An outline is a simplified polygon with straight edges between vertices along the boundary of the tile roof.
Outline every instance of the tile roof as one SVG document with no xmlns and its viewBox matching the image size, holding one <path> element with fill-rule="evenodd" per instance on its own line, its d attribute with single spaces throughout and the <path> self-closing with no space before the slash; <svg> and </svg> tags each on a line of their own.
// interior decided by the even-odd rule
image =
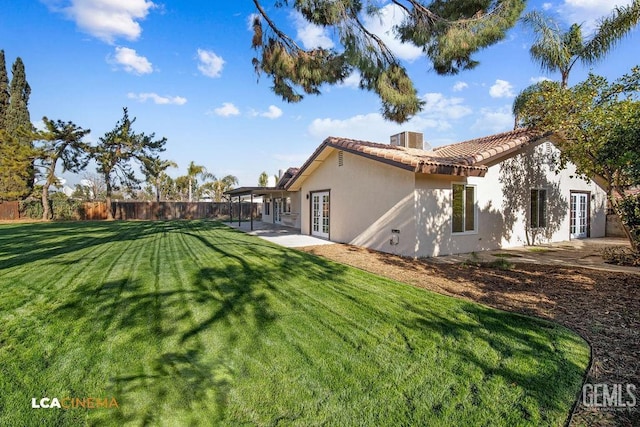
<svg viewBox="0 0 640 427">
<path fill-rule="evenodd" d="M 276 188 L 280 189 L 284 189 L 289 181 L 298 173 L 299 169 L 300 168 L 290 167 L 285 171 L 276 184 Z"/>
<path fill-rule="evenodd" d="M 437 147 L 431 150 L 434 156 L 442 160 L 469 165 L 482 164 L 486 164 L 495 159 L 503 156 L 539 139 L 542 135 L 538 132 L 528 129 L 523 128 L 497 134 L 440 147 Z"/>
<path fill-rule="evenodd" d="M 424 174 L 442 174 L 468 176 L 484 176 L 488 169 L 487 164 L 540 139 L 543 135 L 528 129 L 519 129 L 502 133 L 435 148 L 430 150 L 423 150 L 337 137 L 327 137 L 299 170 L 294 177 L 287 181 L 286 187 L 288 188 L 303 175 L 309 174 L 305 171 L 310 167 L 325 148 L 330 147 L 352 153 L 411 171 Z"/>
</svg>

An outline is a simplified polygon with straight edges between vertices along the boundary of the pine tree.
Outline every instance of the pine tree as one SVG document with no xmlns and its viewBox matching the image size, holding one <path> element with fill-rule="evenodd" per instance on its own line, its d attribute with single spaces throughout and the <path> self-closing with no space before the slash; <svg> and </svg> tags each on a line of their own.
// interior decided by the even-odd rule
<svg viewBox="0 0 640 427">
<path fill-rule="evenodd" d="M 28 107 L 28 103 L 31 91 L 29 84 L 27 83 L 25 69 L 23 62 L 19 56 L 12 66 L 12 76 L 11 83 L 9 87 L 9 91 L 10 101 L 6 113 L 6 128 L 9 133 L 15 135 L 22 131 L 21 133 L 31 132 L 32 128 Z M 26 141 L 26 137 L 19 136 L 20 141 Z"/>
<path fill-rule="evenodd" d="M 28 109 L 28 102 L 31 90 L 26 80 L 25 68 L 21 59 L 17 58 L 12 67 L 12 78 L 9 87 L 9 101 L 4 112 L 4 128 L 0 128 L 0 172 L 0 200 L 13 200 L 23 198 L 32 192 L 35 175 L 35 170 L 33 164 L 34 155 L 31 137 L 33 130 Z M 4 55 L 2 55 L 2 63 L 4 63 Z M 0 88 L 2 83 L 0 76 Z"/>
<path fill-rule="evenodd" d="M 11 83 L 9 87 L 9 104 L 5 113 L 5 128 L 6 134 L 4 141 L 12 147 L 4 151 L 3 157 L 0 161 L 0 166 L 9 165 L 15 170 L 20 170 L 19 174 L 11 177 L 10 182 L 11 193 L 10 198 L 21 198 L 29 195 L 33 189 L 33 184 L 35 176 L 35 169 L 33 165 L 32 134 L 34 129 L 30 119 L 28 105 L 31 92 L 22 60 L 17 57 L 11 69 Z"/>
<path fill-rule="evenodd" d="M 304 49 L 281 29 L 275 19 L 278 15 L 267 12 L 259 0 L 253 0 L 258 12 L 252 22 L 253 32 L 252 46 L 257 52 L 253 62 L 256 72 L 265 74 L 273 80 L 272 90 L 288 102 L 298 102 L 307 94 L 319 94 L 322 85 L 339 83 L 355 71 L 360 77 L 360 88 L 376 93 L 381 100 L 383 117 L 399 123 L 407 121 L 423 108 L 424 102 L 418 96 L 412 80 L 399 60 L 381 38 L 367 29 L 363 17 L 375 17 L 380 11 L 382 2 L 374 0 L 315 0 L 275 1 L 275 8 L 292 8 L 310 23 L 334 31 L 336 47 Z M 474 68 L 479 62 L 473 58 L 475 53 L 502 40 L 507 32 L 517 21 L 525 6 L 525 0 L 393 0 L 393 4 L 402 10 L 404 21 L 394 28 L 394 36 L 402 42 L 410 43 L 422 49 L 437 74 L 455 74 L 462 70 Z"/>
<path fill-rule="evenodd" d="M 9 106 L 10 95 L 9 94 L 9 81 L 6 66 L 5 55 L 4 50 L 0 50 L 0 130 L 5 129 L 6 112 Z"/>
<path fill-rule="evenodd" d="M 117 122 L 113 130 L 107 132 L 104 136 L 99 138 L 98 144 L 94 149 L 93 157 L 98 165 L 97 170 L 104 180 L 106 188 L 107 219 L 112 220 L 113 216 L 111 205 L 113 191 L 121 187 L 131 188 L 140 183 L 129 163 L 133 160 L 144 162 L 157 157 L 158 153 L 164 151 L 164 146 L 166 142 L 166 138 L 154 140 L 155 134 L 146 135 L 142 133 L 137 133 L 131 128 L 136 119 L 129 119 L 127 108 L 123 108 L 123 118 Z"/>
</svg>

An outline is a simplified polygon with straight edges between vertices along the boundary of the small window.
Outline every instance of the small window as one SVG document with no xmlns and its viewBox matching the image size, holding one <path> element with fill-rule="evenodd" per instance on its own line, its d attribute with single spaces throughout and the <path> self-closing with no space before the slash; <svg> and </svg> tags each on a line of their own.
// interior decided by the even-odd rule
<svg viewBox="0 0 640 427">
<path fill-rule="evenodd" d="M 530 206 L 530 218 L 531 222 L 530 224 L 531 228 L 542 228 L 546 227 L 547 218 L 546 217 L 547 193 L 545 189 L 531 189 Z"/>
<path fill-rule="evenodd" d="M 287 213 L 291 213 L 291 199 L 292 198 L 288 197 L 285 199 L 284 212 Z"/>
<path fill-rule="evenodd" d="M 341 167 L 344 165 L 344 153 L 343 151 L 339 151 L 338 154 L 338 166 Z"/>
<path fill-rule="evenodd" d="M 452 231 L 455 233 L 471 232 L 476 231 L 476 219 L 475 196 L 475 186 L 460 184 L 453 184 L 452 190 L 453 194 L 452 209 L 452 216 L 453 222 Z"/>
<path fill-rule="evenodd" d="M 268 199 L 267 198 L 264 202 L 263 206 L 264 208 L 264 215 L 270 215 L 270 205 L 271 201 Z"/>
</svg>

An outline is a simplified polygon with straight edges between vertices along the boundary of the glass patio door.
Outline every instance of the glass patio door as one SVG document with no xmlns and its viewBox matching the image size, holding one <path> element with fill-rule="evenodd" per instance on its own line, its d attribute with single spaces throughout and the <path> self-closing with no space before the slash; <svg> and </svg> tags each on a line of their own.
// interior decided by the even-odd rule
<svg viewBox="0 0 640 427">
<path fill-rule="evenodd" d="M 588 194 L 584 193 L 571 193 L 570 204 L 571 202 L 570 223 L 570 238 L 586 238 L 588 233 Z"/>
<path fill-rule="evenodd" d="M 328 239 L 329 235 L 330 215 L 329 192 L 318 192 L 312 194 L 312 198 L 311 202 L 312 208 L 312 220 L 311 235 Z"/>
</svg>

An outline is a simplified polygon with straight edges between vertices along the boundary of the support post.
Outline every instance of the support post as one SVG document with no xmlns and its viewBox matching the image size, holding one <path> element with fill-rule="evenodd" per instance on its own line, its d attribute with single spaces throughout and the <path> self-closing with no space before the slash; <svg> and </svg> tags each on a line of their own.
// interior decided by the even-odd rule
<svg viewBox="0 0 640 427">
<path fill-rule="evenodd" d="M 253 214 L 254 200 L 253 195 L 253 190 L 250 194 L 250 228 L 252 232 L 254 230 L 254 226 L 253 219 L 254 221 Z"/>
</svg>

